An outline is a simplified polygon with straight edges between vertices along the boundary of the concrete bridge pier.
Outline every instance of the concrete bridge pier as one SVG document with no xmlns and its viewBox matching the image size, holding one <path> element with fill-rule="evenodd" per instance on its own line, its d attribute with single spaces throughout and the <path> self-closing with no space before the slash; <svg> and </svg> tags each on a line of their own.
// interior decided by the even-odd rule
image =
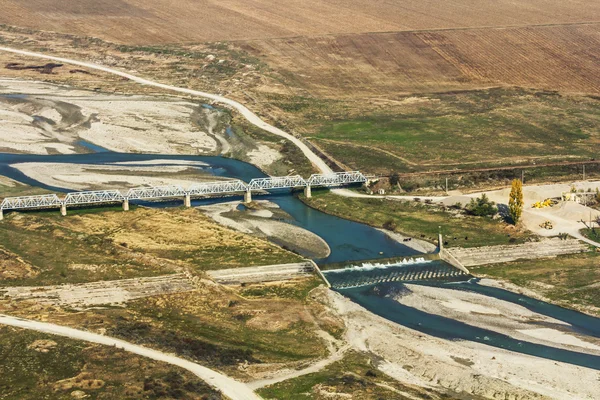
<svg viewBox="0 0 600 400">
<path fill-rule="evenodd" d="M 252 195 L 251 190 L 247 190 L 244 195 L 244 203 L 251 203 L 252 201 Z"/>
<path fill-rule="evenodd" d="M 122 206 L 124 211 L 129 211 L 129 200 L 127 199 L 126 198 L 123 202 Z"/>
<path fill-rule="evenodd" d="M 304 188 L 304 194 L 306 198 L 311 198 L 312 196 L 311 191 L 311 187 L 312 186 L 308 185 Z"/>
<path fill-rule="evenodd" d="M 60 208 L 60 212 L 62 216 L 66 216 L 67 214 L 67 209 L 65 204 L 61 204 Z"/>
<path fill-rule="evenodd" d="M 0 209 L 0 220 L 3 220 L 3 209 Z"/>
<path fill-rule="evenodd" d="M 190 208 L 191 206 L 191 198 L 190 194 L 186 194 L 184 200 L 184 205 L 186 208 Z"/>
</svg>

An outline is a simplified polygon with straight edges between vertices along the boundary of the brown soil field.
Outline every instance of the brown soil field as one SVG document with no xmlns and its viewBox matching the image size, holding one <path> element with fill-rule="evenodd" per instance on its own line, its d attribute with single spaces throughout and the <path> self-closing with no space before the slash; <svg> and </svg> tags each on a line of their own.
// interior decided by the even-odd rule
<svg viewBox="0 0 600 400">
<path fill-rule="evenodd" d="M 87 0 L 58 2 L 53 0 L 4 0 L 1 6 L 0 23 L 72 34 L 98 37 L 116 42 L 135 44 L 236 40 L 330 34 L 397 31 L 494 26 L 503 26 L 575 23 L 600 19 L 600 3 L 583 0 L 543 0 L 478 2 L 473 0 L 458 0 L 451 2 L 398 0 L 394 1 L 378 0 L 367 2 L 356 0 L 308 0 L 300 2 L 292 0 L 184 0 L 173 1 L 161 0 Z"/>
<path fill-rule="evenodd" d="M 600 24 L 492 29 L 478 29 L 414 32 L 378 33 L 262 40 L 245 42 L 242 48 L 259 57 L 280 75 L 288 91 L 296 95 L 337 98 L 344 96 L 355 97 L 381 95 L 434 92 L 502 85 L 513 85 L 582 93 L 600 93 Z M 262 87 L 264 91 L 282 92 L 281 88 Z"/>
</svg>

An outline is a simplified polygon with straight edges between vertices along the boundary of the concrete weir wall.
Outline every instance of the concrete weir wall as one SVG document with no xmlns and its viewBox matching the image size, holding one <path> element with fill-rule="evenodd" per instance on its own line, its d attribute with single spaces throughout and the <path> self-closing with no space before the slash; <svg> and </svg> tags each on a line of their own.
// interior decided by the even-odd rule
<svg viewBox="0 0 600 400">
<path fill-rule="evenodd" d="M 311 261 L 297 263 L 262 266 L 207 271 L 209 276 L 218 283 L 223 284 L 231 284 L 254 283 L 287 280 L 301 277 L 310 276 L 314 271 L 314 267 Z"/>
<path fill-rule="evenodd" d="M 551 239 L 546 239 L 539 242 L 532 242 L 516 245 L 489 246 L 473 248 L 454 248 L 444 249 L 443 251 L 450 260 L 456 261 L 465 267 L 514 261 L 520 259 L 533 259 L 585 252 L 589 250 L 587 245 L 575 239 L 563 240 L 556 238 Z"/>
</svg>

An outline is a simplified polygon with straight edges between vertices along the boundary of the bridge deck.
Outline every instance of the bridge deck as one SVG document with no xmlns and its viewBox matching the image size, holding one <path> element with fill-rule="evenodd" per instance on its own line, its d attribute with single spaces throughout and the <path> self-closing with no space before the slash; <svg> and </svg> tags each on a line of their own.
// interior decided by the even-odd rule
<svg viewBox="0 0 600 400">
<path fill-rule="evenodd" d="M 0 205 L 0 211 L 7 210 L 18 210 L 63 207 L 76 205 L 80 206 L 85 205 L 123 202 L 131 200 L 155 200 L 185 197 L 194 197 L 246 192 L 291 188 L 310 187 L 326 187 L 341 186 L 356 183 L 363 183 L 368 180 L 363 174 L 357 171 L 326 174 L 314 174 L 307 180 L 298 175 L 292 176 L 260 178 L 252 179 L 249 183 L 239 180 L 224 180 L 220 181 L 195 183 L 186 188 L 179 186 L 162 186 L 134 188 L 124 191 L 115 189 L 91 191 L 84 191 L 68 193 L 61 199 L 55 194 L 51 194 L 34 196 L 8 197 L 4 199 Z"/>
</svg>

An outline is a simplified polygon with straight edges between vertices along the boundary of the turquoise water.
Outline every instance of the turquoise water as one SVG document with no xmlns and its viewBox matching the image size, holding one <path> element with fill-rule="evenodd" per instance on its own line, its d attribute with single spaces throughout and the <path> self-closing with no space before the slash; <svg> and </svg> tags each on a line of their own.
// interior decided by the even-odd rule
<svg viewBox="0 0 600 400">
<path fill-rule="evenodd" d="M 438 315 L 428 313 L 402 304 L 393 298 L 411 291 L 404 284 L 393 282 L 346 289 L 334 289 L 373 313 L 399 324 L 426 334 L 449 340 L 466 340 L 525 354 L 600 370 L 600 357 L 594 355 L 556 348 L 526 341 L 518 340 L 491 330 L 481 328 Z M 464 284 L 460 283 L 434 283 L 429 282 L 420 284 L 439 287 L 448 289 L 463 285 L 459 290 L 468 290 L 495 298 L 512 297 L 518 304 L 523 305 L 527 304 L 532 311 L 570 323 L 580 333 L 597 336 L 600 331 L 600 319 L 588 316 L 577 312 L 552 305 L 506 291 L 484 287 L 474 282 Z M 549 327 L 546 323 L 538 327 Z"/>
<path fill-rule="evenodd" d="M 259 198 L 273 201 L 294 218 L 290 222 L 311 231 L 323 238 L 331 248 L 330 257 L 314 260 L 320 263 L 340 262 L 419 254 L 412 249 L 393 240 L 383 233 L 369 226 L 346 220 L 320 212 L 307 206 L 291 194 L 289 190 L 280 190 Z M 204 156 L 189 156 L 130 154 L 103 151 L 90 154 L 58 155 L 24 155 L 0 153 L 0 174 L 27 184 L 61 192 L 68 191 L 63 188 L 48 186 L 30 178 L 10 166 L 10 164 L 25 162 L 37 162 L 83 164 L 102 164 L 118 162 L 129 162 L 153 160 L 167 160 L 200 161 L 207 165 L 194 167 L 216 176 L 223 176 L 240 179 L 247 182 L 254 178 L 266 177 L 264 173 L 251 164 L 229 158 Z M 233 200 L 230 198 L 220 199 L 204 199 L 191 201 L 193 206 Z M 147 202 L 143 205 L 162 207 L 180 205 L 180 202 L 153 203 Z M 94 145 L 87 148 L 94 149 Z"/>
<path fill-rule="evenodd" d="M 468 340 L 521 353 L 592 368 L 600 370 L 600 357 L 517 340 L 493 331 L 483 329 L 437 315 L 433 315 L 401 304 L 389 297 L 408 289 L 401 283 L 392 282 L 347 289 L 335 289 L 372 312 L 394 322 L 433 336 L 451 340 Z M 306 206 L 287 191 L 279 191 L 260 197 L 275 202 L 293 218 L 289 222 L 310 230 L 323 238 L 332 249 L 331 256 L 316 261 L 320 263 L 345 262 L 349 265 L 358 260 L 398 257 L 418 256 L 417 252 L 388 238 L 385 234 L 371 227 L 325 214 Z M 250 164 L 228 158 L 218 157 L 130 154 L 116 153 L 92 146 L 86 146 L 96 153 L 72 155 L 30 155 L 0 154 L 0 174 L 30 185 L 65 192 L 64 188 L 51 187 L 31 179 L 9 165 L 21 162 L 47 162 L 81 164 L 102 164 L 127 161 L 131 162 L 161 159 L 166 160 L 201 161 L 207 165 L 196 167 L 210 174 L 241 179 L 245 181 L 266 175 Z M 576 331 L 600 338 L 600 319 L 542 302 L 504 290 L 482 286 L 472 280 L 463 282 L 420 282 L 419 284 L 470 291 L 519 304 L 533 311 L 571 324 Z M 388 270 L 326 272 L 329 279 L 337 286 L 349 281 L 359 284 L 380 276 L 389 276 L 399 272 L 407 272 L 407 268 L 424 270 L 428 268 L 443 270 L 451 268 L 441 261 L 432 264 L 394 267 Z M 199 205 L 230 201 L 231 198 L 193 200 L 192 205 Z M 163 203 L 144 203 L 158 207 L 181 205 L 181 200 Z"/>
</svg>

